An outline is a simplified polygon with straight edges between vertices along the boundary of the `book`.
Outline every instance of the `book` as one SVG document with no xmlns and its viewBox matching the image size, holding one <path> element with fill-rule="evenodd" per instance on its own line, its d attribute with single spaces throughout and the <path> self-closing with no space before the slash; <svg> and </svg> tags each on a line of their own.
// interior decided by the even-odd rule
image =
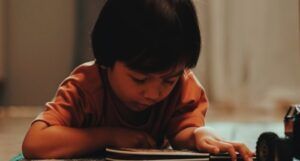
<svg viewBox="0 0 300 161">
<path fill-rule="evenodd" d="M 107 148 L 105 149 L 106 157 L 105 155 L 105 160 L 112 161 L 132 161 L 139 160 L 160 161 L 230 161 L 231 159 L 230 155 L 228 153 L 212 154 L 194 151 L 188 150 L 184 150 L 162 149 L 146 149 L 124 148 Z M 242 157 L 237 152 L 237 160 L 239 161 L 243 161 Z M 253 159 L 256 160 L 255 156 Z"/>
<path fill-rule="evenodd" d="M 202 153 L 193 151 L 185 150 L 162 149 L 145 149 L 125 148 L 120 148 L 116 149 L 112 148 L 106 148 L 106 156 L 105 160 L 112 161 L 117 161 L 138 160 L 145 160 L 160 161 L 164 161 L 169 160 L 167 161 L 174 160 L 197 161 L 209 161 L 209 153 Z"/>
</svg>

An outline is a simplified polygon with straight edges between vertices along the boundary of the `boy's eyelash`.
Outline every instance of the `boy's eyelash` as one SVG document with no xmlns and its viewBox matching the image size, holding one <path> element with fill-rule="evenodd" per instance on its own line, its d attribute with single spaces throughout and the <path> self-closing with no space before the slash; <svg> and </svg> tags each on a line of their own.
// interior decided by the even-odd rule
<svg viewBox="0 0 300 161">
<path fill-rule="evenodd" d="M 172 85 L 173 84 L 178 80 L 179 76 L 177 76 L 177 77 L 173 79 L 172 77 L 172 80 L 169 80 L 167 79 L 162 82 Z"/>
<path fill-rule="evenodd" d="M 171 84 L 173 84 L 175 81 L 174 80 L 170 81 L 168 80 L 164 80 L 164 83 Z"/>
<path fill-rule="evenodd" d="M 139 84 L 142 84 L 146 82 L 147 80 L 147 78 L 142 79 L 134 78 L 136 77 L 131 77 L 133 81 Z M 175 80 L 163 80 L 163 83 L 170 84 L 171 85 L 175 83 L 177 81 Z"/>
<path fill-rule="evenodd" d="M 137 83 L 141 84 L 145 83 L 147 79 L 146 78 L 144 79 L 140 79 L 132 77 L 133 80 Z"/>
</svg>

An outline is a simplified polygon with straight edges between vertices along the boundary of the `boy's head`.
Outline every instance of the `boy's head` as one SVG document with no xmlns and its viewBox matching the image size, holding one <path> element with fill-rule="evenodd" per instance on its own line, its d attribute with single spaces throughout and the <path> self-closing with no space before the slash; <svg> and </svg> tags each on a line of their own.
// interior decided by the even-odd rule
<svg viewBox="0 0 300 161">
<path fill-rule="evenodd" d="M 168 70 L 179 65 L 183 65 L 187 68 L 191 68 L 195 66 L 199 56 L 201 44 L 200 33 L 196 14 L 191 0 L 108 0 L 99 16 L 92 33 L 92 45 L 95 58 L 99 64 L 108 67 L 113 67 L 118 60 L 125 63 L 127 67 L 135 71 L 139 71 L 145 73 L 156 73 Z"/>
</svg>

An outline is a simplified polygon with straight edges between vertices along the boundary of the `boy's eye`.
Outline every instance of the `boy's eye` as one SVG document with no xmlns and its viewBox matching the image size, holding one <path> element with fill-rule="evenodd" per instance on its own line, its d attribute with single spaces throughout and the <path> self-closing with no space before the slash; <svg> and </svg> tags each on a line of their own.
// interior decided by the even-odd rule
<svg viewBox="0 0 300 161">
<path fill-rule="evenodd" d="M 142 79 L 133 77 L 131 77 L 133 81 L 139 84 L 142 84 L 146 82 L 147 78 Z"/>
<path fill-rule="evenodd" d="M 167 84 L 172 85 L 177 81 L 175 80 L 164 80 L 163 82 Z"/>
</svg>

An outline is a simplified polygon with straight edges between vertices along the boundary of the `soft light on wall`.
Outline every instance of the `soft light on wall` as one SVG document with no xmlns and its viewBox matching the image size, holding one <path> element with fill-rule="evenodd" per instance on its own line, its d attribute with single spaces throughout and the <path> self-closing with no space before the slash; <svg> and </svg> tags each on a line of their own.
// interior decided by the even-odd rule
<svg viewBox="0 0 300 161">
<path fill-rule="evenodd" d="M 284 106 L 287 104 L 300 102 L 300 78 L 299 63 L 300 59 L 299 48 L 299 15 L 298 0 L 291 0 L 287 1 L 277 0 L 228 0 L 224 1 L 214 0 L 205 1 L 202 3 L 196 0 L 200 15 L 206 19 L 200 18 L 200 27 L 202 26 L 203 45 L 204 49 L 200 59 L 205 62 L 199 64 L 196 70 L 204 73 L 198 73 L 207 90 L 211 102 L 219 102 L 220 105 L 229 104 L 233 107 L 266 108 L 271 110 L 278 106 Z M 204 13 L 201 9 L 205 8 Z"/>
<path fill-rule="evenodd" d="M 0 1 L 0 84 L 3 81 L 4 77 L 4 70 L 5 72 L 4 66 L 5 68 L 4 64 L 4 60 L 5 46 L 5 17 L 4 13 L 5 15 L 5 9 L 4 4 L 5 6 L 5 1 L 1 0 Z"/>
</svg>

